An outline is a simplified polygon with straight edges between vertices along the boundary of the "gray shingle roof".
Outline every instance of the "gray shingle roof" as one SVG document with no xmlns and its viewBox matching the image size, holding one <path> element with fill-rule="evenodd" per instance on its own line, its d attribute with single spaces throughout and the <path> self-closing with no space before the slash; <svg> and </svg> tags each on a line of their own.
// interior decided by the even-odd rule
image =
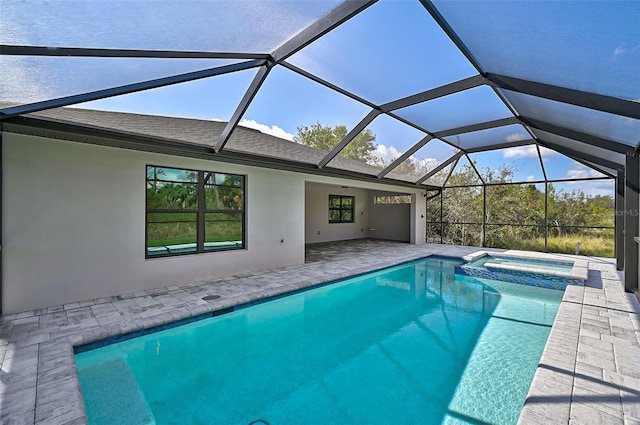
<svg viewBox="0 0 640 425">
<path fill-rule="evenodd" d="M 87 130 L 104 130 L 116 133 L 122 137 L 137 136 L 187 145 L 204 147 L 214 149 L 226 125 L 225 122 L 218 121 L 160 116 L 65 107 L 26 114 L 26 118 L 35 118 L 46 122 L 66 124 Z M 318 164 L 328 152 L 263 133 L 257 130 L 239 126 L 233 133 L 224 151 L 313 165 Z M 350 171 L 375 177 L 381 169 L 363 162 L 337 156 L 325 168 Z M 389 174 L 387 178 L 408 182 L 412 180 L 408 176 Z"/>
</svg>

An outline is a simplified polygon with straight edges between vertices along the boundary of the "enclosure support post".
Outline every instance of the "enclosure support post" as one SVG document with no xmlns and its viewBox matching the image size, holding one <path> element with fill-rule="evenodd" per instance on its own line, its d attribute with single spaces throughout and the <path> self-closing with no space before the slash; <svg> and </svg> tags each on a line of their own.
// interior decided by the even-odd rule
<svg viewBox="0 0 640 425">
<path fill-rule="evenodd" d="M 614 249 L 615 253 L 617 270 L 624 270 L 624 222 L 625 198 L 624 194 L 625 188 L 625 174 L 623 169 L 617 169 L 617 176 L 615 184 L 615 218 L 614 216 L 615 224 L 615 245 Z"/>
<path fill-rule="evenodd" d="M 444 243 L 443 242 L 443 227 L 444 229 L 443 222 L 443 192 L 444 188 L 443 187 L 440 191 L 440 244 Z"/>
<path fill-rule="evenodd" d="M 548 252 L 548 187 L 549 183 L 545 181 L 545 190 L 544 195 L 545 193 L 544 210 L 544 252 Z"/>
<path fill-rule="evenodd" d="M 3 279 L 3 235 L 2 231 L 3 225 L 3 217 L 4 215 L 2 198 L 3 200 L 3 193 L 2 189 L 3 185 L 3 180 L 2 176 L 3 172 L 3 138 L 2 125 L 0 122 L 0 316 L 2 315 L 3 307 L 3 284 L 2 286 Z"/>
<path fill-rule="evenodd" d="M 486 247 L 486 235 L 487 225 L 486 227 L 487 219 L 486 221 L 487 216 L 486 212 L 487 206 L 486 185 L 483 185 L 483 213 L 482 232 L 481 245 L 482 247 Z"/>
<path fill-rule="evenodd" d="M 196 238 L 197 252 L 204 252 L 205 236 L 205 212 L 204 214 L 205 207 L 205 171 L 197 171 L 197 184 L 198 188 L 197 197 L 197 223 L 198 223 L 196 227 L 197 231 Z"/>
<path fill-rule="evenodd" d="M 625 180 L 625 191 L 624 196 L 625 200 L 624 221 L 624 266 L 625 288 L 625 292 L 633 292 L 638 290 L 638 244 L 634 238 L 638 237 L 639 223 L 639 198 L 640 174 L 639 157 L 637 152 L 628 152 L 626 155 Z"/>
</svg>

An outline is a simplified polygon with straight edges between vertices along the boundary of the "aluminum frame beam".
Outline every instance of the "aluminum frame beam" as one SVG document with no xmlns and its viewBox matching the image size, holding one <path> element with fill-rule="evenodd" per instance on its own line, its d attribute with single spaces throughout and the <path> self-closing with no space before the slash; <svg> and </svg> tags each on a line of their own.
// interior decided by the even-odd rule
<svg viewBox="0 0 640 425">
<path fill-rule="evenodd" d="M 3 136 L 4 130 L 0 122 L 0 218 L 4 216 L 3 193 L 4 182 L 3 173 Z M 0 316 L 2 315 L 3 307 L 3 276 L 4 276 L 2 264 L 3 264 L 3 245 L 4 241 L 3 234 L 3 221 L 4 220 L 0 219 Z"/>
<path fill-rule="evenodd" d="M 538 143 L 543 146 L 556 151 L 577 161 L 583 163 L 583 165 L 590 167 L 589 165 L 584 163 L 583 161 L 589 161 L 607 168 L 617 169 L 621 165 L 611 161 L 580 152 L 546 141 L 542 139 L 538 139 Z"/>
<path fill-rule="evenodd" d="M 457 157 L 451 168 L 447 174 L 446 178 L 444 179 L 442 187 L 444 189 L 453 174 L 454 171 L 457 167 L 461 158 L 462 158 L 462 154 L 461 156 Z"/>
<path fill-rule="evenodd" d="M 638 153 L 635 152 L 626 154 L 625 174 L 624 213 L 624 269 L 625 291 L 633 293 L 638 290 L 638 255 L 639 249 L 637 239 L 639 235 L 639 219 L 638 215 L 640 198 L 639 194 L 640 188 L 640 159 Z"/>
<path fill-rule="evenodd" d="M 405 152 L 398 158 L 389 165 L 384 169 L 377 175 L 378 178 L 382 178 L 389 173 L 403 162 L 433 139 L 432 135 L 427 135 Z"/>
<path fill-rule="evenodd" d="M 616 178 L 617 173 L 617 169 L 611 169 L 598 164 L 595 164 L 588 161 L 582 161 L 583 165 L 585 165 L 611 178 Z"/>
<path fill-rule="evenodd" d="M 450 136 L 455 135 L 484 130 L 515 124 L 520 124 L 520 122 L 515 116 L 506 118 L 480 123 L 468 125 L 446 130 L 435 132 L 434 136 L 438 138 L 442 138 Z"/>
<path fill-rule="evenodd" d="M 459 159 L 459 158 L 465 154 L 463 151 L 460 151 L 455 154 L 442 163 L 422 177 L 416 181 L 416 184 L 421 184 L 428 179 L 442 170 L 455 161 L 456 163 Z"/>
<path fill-rule="evenodd" d="M 542 171 L 543 177 L 545 181 L 548 181 L 548 177 L 546 171 L 546 170 L 543 159 L 542 160 L 542 155 L 540 147 L 541 146 L 537 144 L 535 145 L 537 153 L 537 154 L 539 161 L 540 166 Z"/>
<path fill-rule="evenodd" d="M 380 105 L 380 109 L 384 112 L 388 112 L 425 102 L 477 87 L 488 84 L 488 81 L 483 77 L 479 75 L 471 77 L 441 86 L 396 100 Z"/>
<path fill-rule="evenodd" d="M 273 51 L 272 56 L 275 62 L 279 63 L 289 57 L 351 18 L 377 2 L 377 0 L 347 0 L 342 3 L 323 17 L 311 24 L 296 35 L 284 43 Z"/>
<path fill-rule="evenodd" d="M 0 55 L 26 56 L 67 57 L 100 57 L 123 58 L 150 58 L 183 59 L 269 59 L 271 55 L 264 53 L 251 53 L 217 52 L 183 51 L 159 50 L 123 49 L 95 48 L 61 47 L 11 45 L 0 44 Z"/>
<path fill-rule="evenodd" d="M 487 146 L 465 149 L 463 149 L 466 153 L 471 154 L 485 152 L 502 149 L 524 146 L 535 144 L 537 143 L 535 139 L 523 139 L 525 140 L 495 144 Z"/>
<path fill-rule="evenodd" d="M 526 125 L 536 129 L 581 142 L 594 146 L 615 152 L 624 154 L 634 150 L 634 146 L 628 145 L 608 139 L 606 139 L 564 127 L 559 126 L 524 116 L 520 116 L 520 120 Z"/>
<path fill-rule="evenodd" d="M 617 172 L 615 188 L 615 225 L 615 248 L 616 266 L 617 270 L 623 270 L 625 262 L 625 246 L 624 235 L 625 213 L 625 174 L 624 169 L 618 169 Z"/>
<path fill-rule="evenodd" d="M 486 74 L 480 66 L 478 61 L 452 28 L 432 2 L 429 0 L 419 0 L 422 5 L 446 34 L 475 68 L 479 72 L 481 76 L 485 76 Z"/>
<path fill-rule="evenodd" d="M 264 82 L 273 66 L 273 63 L 262 66 L 254 77 L 249 87 L 242 98 L 224 129 L 217 144 L 214 149 L 217 152 L 222 151 L 242 117 Z"/>
<path fill-rule="evenodd" d="M 318 164 L 318 168 L 323 168 L 345 148 L 351 141 L 373 121 L 376 117 L 383 112 L 377 109 L 372 109 L 365 117 L 326 155 Z"/>
<path fill-rule="evenodd" d="M 629 100 L 572 89 L 502 75 L 490 73 L 486 75 L 488 80 L 493 84 L 500 88 L 564 103 L 636 119 L 640 119 L 640 107 L 637 102 Z"/>
<path fill-rule="evenodd" d="M 482 184 L 482 186 L 486 186 L 486 183 L 479 172 L 477 168 L 471 159 L 470 159 L 468 154 L 466 152 L 464 155 L 467 160 L 472 167 L 478 178 Z"/>
<path fill-rule="evenodd" d="M 456 188 L 475 187 L 486 186 L 488 187 L 495 186 L 528 185 L 533 184 L 554 183 L 564 183 L 573 182 L 592 181 L 611 180 L 615 177 L 609 177 L 606 176 L 602 177 L 573 178 L 559 179 L 538 180 L 524 181 L 498 182 L 490 182 L 474 184 L 450 185 L 446 188 Z M 496 224 L 494 223 L 488 223 L 491 224 Z M 592 226 L 586 226 L 589 227 L 594 227 Z"/>
<path fill-rule="evenodd" d="M 38 102 L 11 107 L 0 110 L 0 120 L 5 119 L 24 114 L 101 99 L 177 84 L 249 69 L 263 65 L 266 60 L 258 59 L 254 59 L 249 61 L 192 72 L 125 85 L 110 88 L 76 95 L 69 96 Z"/>
<path fill-rule="evenodd" d="M 283 61 L 278 64 L 284 67 L 305 77 L 313 81 L 337 92 L 341 94 L 365 105 L 373 109 L 377 107 L 377 105 L 346 90 L 313 74 L 294 65 L 286 61 Z"/>
</svg>

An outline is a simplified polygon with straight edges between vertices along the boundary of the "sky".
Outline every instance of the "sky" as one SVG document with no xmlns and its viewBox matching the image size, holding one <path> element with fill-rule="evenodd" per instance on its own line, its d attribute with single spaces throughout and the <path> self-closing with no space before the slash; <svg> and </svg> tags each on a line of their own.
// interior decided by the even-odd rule
<svg viewBox="0 0 640 425">
<path fill-rule="evenodd" d="M 20 2 L 1 0 L 0 43 L 92 47 L 269 52 L 339 3 L 335 1 L 221 1 L 209 2 L 145 1 L 127 2 L 132 7 L 113 7 L 114 2 L 67 0 L 54 2 L 27 0 Z M 640 2 L 615 2 L 617 7 L 609 7 L 606 2 L 471 2 L 460 8 L 458 2 L 434 1 L 449 21 L 462 29 L 459 33 L 486 69 L 525 78 L 635 99 L 640 98 L 640 86 L 629 70 L 640 70 L 640 36 L 635 19 L 640 17 Z M 476 70 L 453 44 L 417 0 L 382 0 L 288 59 L 293 64 L 377 104 L 381 104 L 478 74 Z M 31 102 L 228 64 L 229 60 L 190 60 L 20 57 L 0 56 L 0 64 L 8 77 L 0 81 L 0 100 Z M 369 111 L 368 107 L 278 65 L 270 73 L 239 124 L 292 141 L 298 126 L 315 124 L 355 126 Z M 78 107 L 228 121 L 257 71 L 249 70 L 202 80 L 86 103 Z M 484 86 L 395 111 L 399 116 L 415 120 L 433 132 L 511 116 L 509 109 L 490 88 Z M 382 114 L 367 127 L 376 134 L 377 155 L 386 161 L 396 158 L 424 137 L 424 133 Z M 531 181 L 544 178 L 536 150 L 528 146 L 472 155 L 480 167 L 508 164 L 516 169 L 516 180 Z M 488 143 L 530 139 L 529 133 L 520 125 L 451 137 L 446 141 L 466 147 L 481 147 Z M 544 150 L 543 159 L 549 179 L 598 176 L 597 172 L 554 152 Z M 451 145 L 434 139 L 413 156 L 433 168 L 456 152 Z M 627 124 L 604 117 L 593 126 L 594 132 L 610 123 L 617 137 L 640 139 L 640 122 Z M 590 194 L 612 194 L 609 182 L 593 182 L 579 185 Z M 578 125 L 584 118 L 583 111 L 565 108 L 560 112 Z M 543 58 L 557 61 L 551 66 L 536 66 L 532 52 L 541 52 Z M 505 97 L 535 112 L 535 105 L 504 92 Z M 605 21 L 603 25 L 585 31 L 585 24 Z M 531 25 L 546 27 L 531 38 Z M 502 35 L 488 39 L 484 35 L 492 31 Z M 586 72 L 583 61 L 596 65 Z M 170 26 L 163 16 L 172 16 Z M 593 79 L 600 74 L 610 78 Z"/>
</svg>

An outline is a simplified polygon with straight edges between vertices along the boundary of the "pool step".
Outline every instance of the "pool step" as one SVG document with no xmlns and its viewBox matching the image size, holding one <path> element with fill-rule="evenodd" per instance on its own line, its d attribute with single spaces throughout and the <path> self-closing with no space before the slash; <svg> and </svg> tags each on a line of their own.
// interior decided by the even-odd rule
<svg viewBox="0 0 640 425">
<path fill-rule="evenodd" d="M 86 368 L 80 374 L 80 378 L 89 425 L 107 424 L 112 425 L 128 425 L 132 424 L 149 425 L 155 425 L 156 422 L 147 402 L 139 388 L 133 375 L 125 361 L 121 358 Z"/>
</svg>

